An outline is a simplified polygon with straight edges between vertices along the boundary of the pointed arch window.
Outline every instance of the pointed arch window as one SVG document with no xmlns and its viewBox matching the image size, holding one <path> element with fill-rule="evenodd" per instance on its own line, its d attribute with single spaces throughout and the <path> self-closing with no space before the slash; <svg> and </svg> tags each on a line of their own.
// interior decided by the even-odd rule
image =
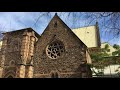
<svg viewBox="0 0 120 90">
<path fill-rule="evenodd" d="M 6 77 L 9 78 L 13 78 L 13 76 L 9 75 L 11 76 Z"/>
<path fill-rule="evenodd" d="M 15 65 L 15 61 L 11 60 L 9 63 L 9 66 L 14 67 Z"/>
<path fill-rule="evenodd" d="M 57 72 L 52 72 L 51 74 L 51 78 L 58 78 L 59 76 Z"/>
<path fill-rule="evenodd" d="M 54 22 L 54 27 L 57 28 L 57 21 Z"/>
</svg>

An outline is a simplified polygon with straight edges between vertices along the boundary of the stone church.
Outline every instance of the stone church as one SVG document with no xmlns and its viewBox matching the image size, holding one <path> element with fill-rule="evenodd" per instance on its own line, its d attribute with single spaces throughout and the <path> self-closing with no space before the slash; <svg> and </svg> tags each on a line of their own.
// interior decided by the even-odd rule
<svg viewBox="0 0 120 90">
<path fill-rule="evenodd" d="M 92 73 L 90 67 L 91 60 L 89 55 L 89 51 L 87 47 L 75 34 L 59 17 L 56 13 L 42 34 L 40 35 L 37 33 L 31 28 L 27 28 L 20 30 L 12 31 L 4 33 L 3 34 L 4 36 L 2 40 L 3 44 L 0 53 L 0 77 L 3 78 L 87 78 L 92 77 Z"/>
</svg>

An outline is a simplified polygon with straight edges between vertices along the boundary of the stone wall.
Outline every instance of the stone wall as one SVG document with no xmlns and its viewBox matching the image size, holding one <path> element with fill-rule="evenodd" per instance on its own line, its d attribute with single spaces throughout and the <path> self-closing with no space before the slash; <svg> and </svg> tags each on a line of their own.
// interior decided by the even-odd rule
<svg viewBox="0 0 120 90">
<path fill-rule="evenodd" d="M 28 28 L 21 30 L 13 31 L 4 33 L 3 42 L 3 43 L 0 54 L 0 76 L 2 75 L 3 78 L 13 77 L 14 78 L 33 78 L 31 77 L 38 78 L 64 78 L 71 78 L 90 77 L 91 75 L 90 68 L 87 64 L 87 58 L 86 54 L 87 48 L 85 44 L 79 39 L 63 21 L 56 15 L 55 15 L 41 36 L 38 35 L 35 31 L 30 28 Z"/>
<path fill-rule="evenodd" d="M 83 42 L 72 32 L 70 28 L 61 21 L 58 16 L 54 16 L 54 18 L 52 19 L 47 27 L 41 36 L 36 44 L 35 49 L 34 60 L 33 58 L 34 64 L 34 77 L 41 78 L 45 77 L 47 78 L 52 77 L 51 74 L 51 72 L 57 72 L 58 75 L 59 73 L 58 77 L 63 77 L 61 78 L 68 77 L 81 77 L 82 74 L 81 70 L 81 66 L 82 62 L 86 62 L 86 52 L 87 48 Z M 47 56 L 46 51 L 47 46 L 56 41 L 61 41 L 64 46 L 65 51 L 56 59 L 52 59 Z"/>
<path fill-rule="evenodd" d="M 26 64 L 31 64 L 33 55 L 34 47 L 34 45 L 37 39 L 36 34 L 31 28 L 28 28 L 26 29 L 16 31 L 12 31 L 10 32 L 4 33 L 3 41 L 3 45 L 1 51 L 2 49 L 2 54 L 0 54 L 4 57 L 1 60 L 3 61 L 4 59 L 4 64 L 3 69 L 4 67 L 3 73 L 3 77 L 9 76 L 5 74 L 8 74 L 6 73 L 11 74 L 7 72 L 15 73 L 16 74 L 11 76 L 15 77 L 22 78 L 26 77 L 25 73 L 30 71 L 26 71 L 29 70 L 31 71 L 31 69 L 28 69 L 25 67 L 28 65 Z M 14 70 L 13 70 L 9 68 L 14 68 Z M 28 70 L 24 70 L 26 69 L 27 69 Z M 28 76 L 30 77 L 29 74 Z"/>
</svg>

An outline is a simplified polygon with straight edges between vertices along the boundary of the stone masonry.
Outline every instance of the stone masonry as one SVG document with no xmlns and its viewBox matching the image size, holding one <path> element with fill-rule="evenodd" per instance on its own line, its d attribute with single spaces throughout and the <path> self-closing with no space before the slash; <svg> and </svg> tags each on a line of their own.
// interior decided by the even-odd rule
<svg viewBox="0 0 120 90">
<path fill-rule="evenodd" d="M 20 30 L 13 31 L 4 33 L 3 42 L 2 48 L 0 54 L 0 77 L 3 78 L 51 78 L 82 78 L 91 77 L 92 73 L 91 72 L 90 67 L 87 62 L 87 58 L 88 50 L 87 46 L 80 40 L 64 22 L 59 18 L 57 14 L 55 14 L 55 15 L 48 25 L 44 31 L 41 36 L 35 32 L 32 28 L 28 28 Z"/>
</svg>

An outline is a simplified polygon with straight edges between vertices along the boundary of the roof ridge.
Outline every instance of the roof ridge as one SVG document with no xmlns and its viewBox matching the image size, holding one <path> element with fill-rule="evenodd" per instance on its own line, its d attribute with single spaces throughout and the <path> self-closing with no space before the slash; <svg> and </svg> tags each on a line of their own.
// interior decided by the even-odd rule
<svg viewBox="0 0 120 90">
<path fill-rule="evenodd" d="M 97 26 L 95 25 L 91 25 L 89 26 L 84 26 L 76 28 L 71 28 L 74 29 L 85 28 L 93 26 Z"/>
</svg>

